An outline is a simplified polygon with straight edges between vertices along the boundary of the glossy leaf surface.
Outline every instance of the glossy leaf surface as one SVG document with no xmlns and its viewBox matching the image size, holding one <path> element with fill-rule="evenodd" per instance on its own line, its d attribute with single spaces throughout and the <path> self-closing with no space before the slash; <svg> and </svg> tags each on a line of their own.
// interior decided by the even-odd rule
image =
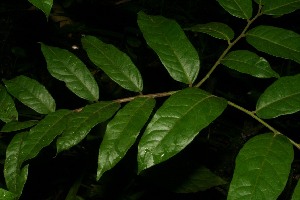
<svg viewBox="0 0 300 200">
<path fill-rule="evenodd" d="M 246 33 L 247 42 L 253 46 L 258 50 L 269 54 L 275 56 L 279 57 L 293 60 L 300 63 L 300 35 L 292 31 L 276 27 L 270 26 L 265 26 L 261 25 L 252 29 Z"/>
<path fill-rule="evenodd" d="M 201 130 L 207 126 L 220 115 L 227 106 L 227 102 L 223 99 L 214 96 L 202 90 L 195 88 L 188 88 L 174 94 L 168 99 L 164 103 L 157 111 L 147 127 L 142 137 L 138 146 L 138 170 L 139 172 L 152 166 L 160 163 L 175 155 L 188 145 Z"/>
<path fill-rule="evenodd" d="M 128 55 L 122 52 L 113 45 L 104 43 L 100 40 L 95 37 L 91 36 L 85 36 L 82 40 L 83 47 L 86 51 L 88 55 L 92 62 L 105 72 L 111 79 L 117 83 L 122 87 L 130 91 L 139 92 L 143 90 L 143 83 L 141 75 L 137 68 L 133 63 Z"/>
<path fill-rule="evenodd" d="M 300 198 L 300 182 L 299 179 L 293 193 L 292 198 L 291 200 L 299 200 Z"/>
<path fill-rule="evenodd" d="M 10 80 L 4 81 L 6 87 L 9 93 L 13 95 L 15 97 L 21 102 L 32 109 L 41 114 L 47 114 L 51 112 L 54 112 L 56 107 L 54 99 L 52 97 L 45 87 L 35 80 L 22 75 Z"/>
<path fill-rule="evenodd" d="M 47 18 L 48 18 L 49 15 L 53 4 L 53 0 L 28 0 L 29 2 L 39 9 L 43 11 Z"/>
<path fill-rule="evenodd" d="M 13 193 L 3 189 L 4 188 L 0 188 L 0 199 L 3 200 L 15 200 L 17 199 L 17 195 Z"/>
<path fill-rule="evenodd" d="M 263 14 L 272 15 L 282 15 L 290 13 L 300 8 L 300 0 L 263 0 L 263 4 L 264 4 L 262 11 L 263 11 Z"/>
<path fill-rule="evenodd" d="M 1 132 L 12 132 L 24 129 L 29 128 L 37 124 L 39 122 L 36 120 L 30 120 L 28 121 L 21 122 L 15 121 L 13 121 L 5 124 L 0 131 Z"/>
<path fill-rule="evenodd" d="M 222 59 L 221 63 L 226 66 L 230 68 L 238 71 L 242 73 L 244 73 L 260 78 L 269 78 L 274 77 L 279 78 L 279 75 L 273 70 L 272 69 L 269 64 L 268 61 L 252 52 L 245 50 L 238 50 L 229 53 Z"/>
<path fill-rule="evenodd" d="M 299 88 L 300 82 L 300 75 L 296 75 L 294 76 L 289 76 L 280 78 L 267 88 L 263 93 L 258 100 L 256 107 L 256 114 L 261 118 L 267 119 L 276 117 L 282 115 L 291 114 L 300 111 L 300 86 Z"/>
<path fill-rule="evenodd" d="M 227 12 L 236 17 L 244 19 L 250 19 L 252 16 L 252 0 L 217 0 L 218 2 Z"/>
<path fill-rule="evenodd" d="M 248 141 L 240 151 L 236 159 L 236 163 L 233 178 L 231 182 L 227 199 L 231 200 L 244 199 L 242 200 L 263 199 L 277 199 L 284 188 L 288 179 L 294 154 L 292 145 L 285 136 L 269 134 L 263 134 L 254 137 Z"/>
<path fill-rule="evenodd" d="M 185 29 L 186 30 L 187 30 L 195 32 L 205 33 L 211 36 L 216 38 L 230 41 L 231 40 L 234 38 L 234 31 L 227 25 L 223 23 L 215 22 L 209 22 L 211 23 L 203 24 L 198 24 L 192 27 Z"/>
<path fill-rule="evenodd" d="M 5 88 L 1 85 L 0 86 L 0 120 L 1 120 L 7 123 L 8 122 L 15 121 L 13 120 L 18 120 L 18 113 L 15 106 L 13 99 L 11 97 L 7 92 Z"/>
<path fill-rule="evenodd" d="M 74 113 L 69 117 L 67 124 L 67 128 L 61 136 L 57 140 L 57 152 L 62 152 L 60 151 L 66 150 L 74 146 L 84 139 L 91 129 L 98 124 L 112 117 L 115 112 L 119 109 L 120 105 L 116 103 L 112 102 L 99 102 L 89 105 L 85 106 L 82 110 Z"/>
<path fill-rule="evenodd" d="M 94 101 L 98 100 L 99 96 L 99 89 L 97 84 L 94 78 L 83 62 L 73 54 L 67 50 L 55 47 L 48 46 L 41 43 L 41 49 L 46 60 L 48 70 L 52 76 L 66 83 L 66 86 L 74 93 L 78 96 L 82 98 L 87 100 Z"/>
<path fill-rule="evenodd" d="M 9 191 L 21 196 L 25 182 L 26 182 L 28 173 L 28 165 L 27 165 L 21 169 L 22 161 L 21 154 L 22 144 L 27 135 L 27 131 L 22 133 L 16 134 L 8 146 L 6 152 L 6 157 L 4 167 L 4 175 L 7 187 Z"/>
<path fill-rule="evenodd" d="M 171 77 L 176 80 L 188 84 L 192 84 L 197 77 L 200 67 L 200 62 L 199 57 L 197 52 L 190 42 L 177 22 L 173 20 L 165 18 L 161 16 L 154 16 L 148 15 L 142 12 L 138 12 L 138 24 L 148 45 L 154 50 L 159 57 L 162 63 L 167 70 Z"/>
<path fill-rule="evenodd" d="M 138 136 L 140 131 L 144 125 L 147 121 L 153 109 L 155 104 L 155 100 L 151 98 L 138 98 L 125 105 L 108 124 L 103 140 L 100 146 L 98 161 L 97 180 L 99 180 L 102 175 L 105 171 L 109 170 L 113 167 L 124 157 L 126 153 L 133 144 Z"/>
<path fill-rule="evenodd" d="M 35 157 L 40 151 L 43 148 L 49 145 L 56 137 L 57 136 L 61 134 L 66 127 L 67 123 L 67 119 L 71 112 L 73 111 L 67 110 L 57 110 L 57 111 L 49 114 L 34 127 L 30 130 L 23 142 L 21 154 L 23 162 L 30 159 Z"/>
</svg>

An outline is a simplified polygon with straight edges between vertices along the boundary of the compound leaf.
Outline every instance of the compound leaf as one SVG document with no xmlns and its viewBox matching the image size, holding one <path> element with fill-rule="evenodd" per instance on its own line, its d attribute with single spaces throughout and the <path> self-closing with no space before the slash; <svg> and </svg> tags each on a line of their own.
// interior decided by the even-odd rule
<svg viewBox="0 0 300 200">
<path fill-rule="evenodd" d="M 300 182 L 299 179 L 293 193 L 292 198 L 291 200 L 299 200 L 300 198 Z"/>
<path fill-rule="evenodd" d="M 53 77 L 66 83 L 66 86 L 74 93 L 78 96 L 82 98 L 87 100 L 94 101 L 98 100 L 99 96 L 99 89 L 97 84 L 94 78 L 83 62 L 73 54 L 67 50 L 55 47 L 48 46 L 44 44 L 41 44 L 41 49 L 47 62 L 47 66 L 48 70 Z"/>
<path fill-rule="evenodd" d="M 300 74 L 293 76 L 282 77 L 276 81 L 265 90 L 258 100 L 256 107 L 256 114 L 261 118 L 267 119 L 276 117 L 282 115 L 291 114 L 296 112 L 300 110 L 300 87 L 299 89 L 300 81 Z"/>
<path fill-rule="evenodd" d="M 190 42 L 187 38 L 183 31 L 176 21 L 159 16 L 153 16 L 147 15 L 142 12 L 138 12 L 138 24 L 148 45 L 156 52 L 165 68 L 173 79 L 187 84 L 192 84 L 197 77 L 200 67 L 200 61 L 197 52 Z"/>
<path fill-rule="evenodd" d="M 43 11 L 47 18 L 48 18 L 49 15 L 53 4 L 53 0 L 28 0 L 29 2 L 39 9 Z"/>
<path fill-rule="evenodd" d="M 223 112 L 227 105 L 227 102 L 223 99 L 214 96 L 202 90 L 195 88 L 188 88 L 174 94 L 164 102 L 164 103 L 157 111 L 147 127 L 142 137 L 138 146 L 138 170 L 139 172 L 152 166 L 160 163 L 175 155 L 188 145 L 201 130 L 207 126 Z"/>
<path fill-rule="evenodd" d="M 240 151 L 236 159 L 236 164 L 228 195 L 228 200 L 234 200 L 241 199 L 245 200 L 256 199 L 277 199 L 284 188 L 288 179 L 294 154 L 292 145 L 285 136 L 270 134 L 263 134 L 254 137 L 248 141 Z"/>
<path fill-rule="evenodd" d="M 300 35 L 292 31 L 276 27 L 260 25 L 252 29 L 246 33 L 247 42 L 253 46 L 258 50 L 269 54 L 275 56 L 287 59 L 290 59 L 300 63 Z"/>
<path fill-rule="evenodd" d="M 18 131 L 24 129 L 29 128 L 37 124 L 40 121 L 34 120 L 31 120 L 22 122 L 14 121 L 13 121 L 5 124 L 2 128 L 0 132 L 11 132 Z"/>
<path fill-rule="evenodd" d="M 2 188 L 0 188 L 0 199 L 5 200 L 17 200 L 17 195 L 9 191 L 5 190 Z"/>
<path fill-rule="evenodd" d="M 16 134 L 11 141 L 8 146 L 6 152 L 6 157 L 4 167 L 4 175 L 7 187 L 9 191 L 21 196 L 25 182 L 26 182 L 28 173 L 28 165 L 27 165 L 21 169 L 22 161 L 21 154 L 21 150 L 22 144 L 27 135 L 27 132 L 21 132 L 23 133 Z"/>
<path fill-rule="evenodd" d="M 120 105 L 114 102 L 100 102 L 85 106 L 82 110 L 74 113 L 70 116 L 67 125 L 67 129 L 63 133 L 57 140 L 57 152 L 62 152 L 60 151 L 66 150 L 74 146 L 84 139 L 91 129 L 98 124 L 112 117 L 115 112 L 119 109 Z"/>
<path fill-rule="evenodd" d="M 7 92 L 5 88 L 1 85 L 0 86 L 0 120 L 1 120 L 7 123 L 16 120 L 18 120 L 18 113 L 15 106 L 13 99 L 11 97 Z"/>
<path fill-rule="evenodd" d="M 72 111 L 68 110 L 58 110 L 55 112 L 51 113 L 48 115 L 43 119 L 34 127 L 30 130 L 23 142 L 22 147 L 21 153 L 22 159 L 23 162 L 30 159 L 35 157 L 40 151 L 43 148 L 47 146 L 54 140 L 56 136 L 60 135 L 66 127 L 68 117 Z"/>
<path fill-rule="evenodd" d="M 274 77 L 279 78 L 279 75 L 274 71 L 273 71 L 268 62 L 268 61 L 252 52 L 245 50 L 238 50 L 229 53 L 222 59 L 221 63 L 226 66 L 230 68 L 238 71 L 242 73 L 244 73 L 260 78 L 269 78 Z"/>
<path fill-rule="evenodd" d="M 119 50 L 113 45 L 104 43 L 100 40 L 95 37 L 91 36 L 85 36 L 82 40 L 83 47 L 86 51 L 89 57 L 93 63 L 105 72 L 108 76 L 122 87 L 130 91 L 139 92 L 143 90 L 143 83 L 141 75 L 137 68 L 131 60 L 128 55 L 124 53 Z"/>
<path fill-rule="evenodd" d="M 209 22 L 211 23 L 203 24 L 198 24 L 192 27 L 184 29 L 189 31 L 196 32 L 205 33 L 213 37 L 220 39 L 229 41 L 233 39 L 234 37 L 234 31 L 227 25 L 223 23 L 215 22 Z"/>
<path fill-rule="evenodd" d="M 263 3 L 264 5 L 262 10 L 263 14 L 272 15 L 282 15 L 290 13 L 300 8 L 300 0 L 263 0 Z"/>
<path fill-rule="evenodd" d="M 250 19 L 252 16 L 252 0 L 217 0 L 220 5 L 229 13 L 233 16 L 244 19 Z"/>
<path fill-rule="evenodd" d="M 97 180 L 99 180 L 103 173 L 108 170 L 115 166 L 125 155 L 128 150 L 134 143 L 140 131 L 144 125 L 147 121 L 153 109 L 155 104 L 155 100 L 151 98 L 137 98 L 129 103 L 122 109 L 118 112 L 114 118 L 108 123 L 106 131 L 102 142 L 100 146 L 99 153 L 98 161 Z"/>
<path fill-rule="evenodd" d="M 56 107 L 55 102 L 53 98 L 50 94 L 45 87 L 35 80 L 22 75 L 13 79 L 4 81 L 6 87 L 9 93 L 19 100 L 21 102 L 32 109 L 41 114 L 47 114 L 51 112 L 54 112 Z"/>
</svg>

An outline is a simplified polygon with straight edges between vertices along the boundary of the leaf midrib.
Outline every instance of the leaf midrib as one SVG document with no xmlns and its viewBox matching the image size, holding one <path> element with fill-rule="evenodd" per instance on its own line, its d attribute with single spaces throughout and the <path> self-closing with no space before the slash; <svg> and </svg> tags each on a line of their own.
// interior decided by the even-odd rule
<svg viewBox="0 0 300 200">
<path fill-rule="evenodd" d="M 77 74 L 75 73 L 67 67 L 65 66 L 67 65 L 63 64 L 64 68 L 65 69 L 71 74 L 71 77 L 74 77 L 78 80 L 75 82 L 80 82 L 83 87 L 84 85 L 85 91 L 88 91 L 93 98 L 95 98 L 94 94 L 92 92 L 89 87 L 86 87 L 88 86 L 84 84 L 84 81 L 79 78 L 81 76 L 77 76 Z M 57 55 L 52 49 L 48 47 L 48 48 L 56 58 L 57 61 L 64 63 L 63 61 L 59 59 L 59 55 L 58 57 Z M 68 85 L 69 84 L 75 80 L 71 81 L 63 80 L 61 81 L 65 81 Z M 65 77 L 70 76 L 70 75 L 64 75 L 58 74 Z M 59 77 L 55 76 L 57 78 L 61 80 Z M 76 65 L 74 62 L 71 64 Z M 68 58 L 68 62 L 69 64 L 69 60 Z M 84 63 L 79 63 L 82 64 Z M 53 67 L 56 68 L 58 67 Z M 84 71 L 86 71 L 85 69 Z M 78 91 L 77 89 L 76 91 Z"/>
</svg>

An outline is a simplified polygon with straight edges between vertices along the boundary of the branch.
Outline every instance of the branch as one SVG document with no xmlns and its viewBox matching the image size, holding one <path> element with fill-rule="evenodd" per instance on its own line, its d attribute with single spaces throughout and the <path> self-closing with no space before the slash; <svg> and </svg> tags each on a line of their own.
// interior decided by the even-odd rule
<svg viewBox="0 0 300 200">
<path fill-rule="evenodd" d="M 232 102 L 228 101 L 228 105 L 229 105 L 247 114 L 259 122 L 271 131 L 276 135 L 285 135 L 283 134 L 274 128 L 266 122 L 260 118 L 255 115 L 254 112 L 252 112 Z M 297 143 L 291 139 L 286 136 L 291 143 L 297 148 L 300 150 L 300 144 Z"/>
<path fill-rule="evenodd" d="M 252 19 L 247 21 L 247 24 L 239 36 L 232 42 L 228 41 L 228 46 L 221 55 L 210 70 L 206 75 L 199 83 L 194 86 L 196 87 L 200 87 L 210 76 L 216 68 L 221 62 L 221 61 L 226 55 L 229 51 L 241 38 L 245 37 L 245 34 L 247 30 L 248 30 L 250 26 L 258 17 L 262 15 L 261 10 L 262 6 L 260 4 L 258 11 L 258 12 Z"/>
<path fill-rule="evenodd" d="M 139 97 L 155 98 L 170 96 L 175 93 L 179 91 L 169 91 L 167 92 L 157 93 L 153 94 L 139 95 L 132 97 L 124 98 L 113 100 L 114 102 L 121 103 L 129 102 Z"/>
</svg>

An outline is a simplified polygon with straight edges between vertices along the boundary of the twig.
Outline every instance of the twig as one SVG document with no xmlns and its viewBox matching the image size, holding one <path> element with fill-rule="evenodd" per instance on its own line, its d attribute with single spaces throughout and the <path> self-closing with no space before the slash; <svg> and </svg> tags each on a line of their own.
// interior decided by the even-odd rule
<svg viewBox="0 0 300 200">
<path fill-rule="evenodd" d="M 249 28 L 252 23 L 261 15 L 262 15 L 261 10 L 262 6 L 260 4 L 258 11 L 258 12 L 251 20 L 247 20 L 247 24 L 239 36 L 232 42 L 228 41 L 228 46 L 221 55 L 210 70 L 205 76 L 199 83 L 194 86 L 196 87 L 200 87 L 210 76 L 216 68 L 221 62 L 221 61 L 226 55 L 229 51 L 241 38 L 245 37 L 245 34 L 246 32 Z"/>
</svg>

